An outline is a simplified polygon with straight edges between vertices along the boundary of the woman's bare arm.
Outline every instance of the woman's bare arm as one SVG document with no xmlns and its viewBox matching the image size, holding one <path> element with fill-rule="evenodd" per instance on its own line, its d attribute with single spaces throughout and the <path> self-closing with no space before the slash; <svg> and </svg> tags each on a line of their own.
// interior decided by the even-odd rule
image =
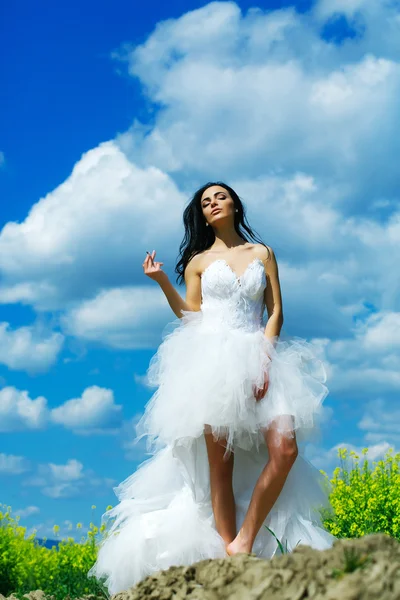
<svg viewBox="0 0 400 600">
<path fill-rule="evenodd" d="M 186 286 L 186 301 L 182 298 L 169 279 L 167 274 L 160 268 L 163 263 L 154 261 L 155 251 L 147 255 L 144 261 L 143 266 L 145 274 L 158 283 L 163 291 L 172 310 L 178 318 L 182 318 L 182 310 L 191 311 L 195 311 L 200 310 L 201 297 L 200 284 L 200 276 L 196 267 L 192 264 L 194 259 L 190 261 L 185 270 L 184 274 Z"/>
<path fill-rule="evenodd" d="M 264 298 L 268 315 L 268 321 L 265 328 L 265 336 L 269 338 L 274 338 L 275 336 L 279 336 L 284 319 L 283 312 L 281 290 L 280 285 L 278 267 L 275 255 L 272 249 L 268 246 L 271 255 L 264 261 L 267 280 L 267 285 L 264 294 Z"/>
<path fill-rule="evenodd" d="M 201 306 L 202 297 L 201 296 L 201 271 L 200 262 L 201 260 L 200 255 L 195 255 L 186 266 L 184 274 L 186 287 L 186 301 L 192 311 L 199 311 Z"/>
</svg>

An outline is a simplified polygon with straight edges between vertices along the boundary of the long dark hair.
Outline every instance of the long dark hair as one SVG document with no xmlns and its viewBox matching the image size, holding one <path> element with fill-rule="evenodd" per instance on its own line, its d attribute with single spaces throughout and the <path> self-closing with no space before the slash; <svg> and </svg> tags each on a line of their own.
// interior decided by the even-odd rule
<svg viewBox="0 0 400 600">
<path fill-rule="evenodd" d="M 185 208 L 183 215 L 185 234 L 179 248 L 179 259 L 174 270 L 178 274 L 177 283 L 182 283 L 184 279 L 184 273 L 186 266 L 193 256 L 202 252 L 211 246 L 215 239 L 215 235 L 211 226 L 207 226 L 204 217 L 201 206 L 201 198 L 205 190 L 210 187 L 217 185 L 222 187 L 228 191 L 234 202 L 234 207 L 239 211 L 234 213 L 234 228 L 241 238 L 248 242 L 252 241 L 266 245 L 257 234 L 251 228 L 247 220 L 243 203 L 235 191 L 229 186 L 222 182 L 209 182 L 196 191 L 189 203 Z"/>
</svg>

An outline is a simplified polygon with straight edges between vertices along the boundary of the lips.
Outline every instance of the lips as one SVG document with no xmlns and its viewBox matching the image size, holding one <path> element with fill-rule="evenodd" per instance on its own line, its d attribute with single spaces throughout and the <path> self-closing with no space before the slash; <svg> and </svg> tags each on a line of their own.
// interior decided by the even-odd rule
<svg viewBox="0 0 400 600">
<path fill-rule="evenodd" d="M 212 211 L 211 212 L 212 215 L 216 213 L 221 211 L 221 209 L 215 209 Z"/>
</svg>

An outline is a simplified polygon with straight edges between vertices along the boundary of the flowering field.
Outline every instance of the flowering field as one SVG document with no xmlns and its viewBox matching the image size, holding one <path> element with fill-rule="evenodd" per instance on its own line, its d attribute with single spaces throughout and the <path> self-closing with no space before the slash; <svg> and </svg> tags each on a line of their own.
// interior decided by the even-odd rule
<svg viewBox="0 0 400 600">
<path fill-rule="evenodd" d="M 349 538 L 359 537 L 371 533 L 386 533 L 400 541 L 400 453 L 394 454 L 391 448 L 386 454 L 383 460 L 373 461 L 371 466 L 370 461 L 360 457 L 352 451 L 342 448 L 337 452 L 341 463 L 335 470 L 331 479 L 332 491 L 330 495 L 333 516 L 327 515 L 324 521 L 325 528 L 335 536 Z M 366 447 L 362 452 L 364 458 L 368 450 Z"/>
<path fill-rule="evenodd" d="M 59 600 L 69 597 L 76 598 L 91 594 L 106 598 L 108 592 L 95 580 L 86 576 L 96 558 L 96 545 L 105 533 L 103 524 L 99 527 L 91 522 L 88 534 L 78 543 L 72 537 L 61 540 L 57 547 L 49 549 L 37 543 L 34 532 L 31 536 L 26 536 L 26 528 L 20 525 L 18 517 L 13 518 L 11 508 L 1 505 L 3 509 L 0 513 L 0 593 L 6 596 L 14 592 L 19 597 L 32 590 L 40 589 Z M 365 459 L 366 449 L 362 450 L 363 458 L 345 449 L 338 450 L 340 464 L 335 470 L 330 481 L 332 488 L 330 496 L 332 511 L 323 515 L 325 528 L 337 537 L 352 538 L 375 532 L 382 532 L 400 540 L 400 453 L 394 455 L 390 449 L 382 460 L 371 462 Z M 56 525 L 53 532 L 57 535 L 58 529 Z M 78 522 L 77 526 L 78 532 L 81 526 Z"/>
</svg>

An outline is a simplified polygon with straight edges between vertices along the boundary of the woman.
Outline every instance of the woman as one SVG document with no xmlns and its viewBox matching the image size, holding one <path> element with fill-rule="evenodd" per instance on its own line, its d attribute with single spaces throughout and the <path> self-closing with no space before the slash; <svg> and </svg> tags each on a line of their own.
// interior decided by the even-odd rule
<svg viewBox="0 0 400 600">
<path fill-rule="evenodd" d="M 154 454 L 114 490 L 121 502 L 103 516 L 113 520 L 100 546 L 97 561 L 88 574 L 103 579 L 111 594 L 127 589 L 152 572 L 174 565 L 188 565 L 204 558 L 222 557 L 240 552 L 252 552 L 261 557 L 271 557 L 280 550 L 275 535 L 290 552 L 299 542 L 320 549 L 330 547 L 335 538 L 322 528 L 319 508 L 329 506 L 325 478 L 299 452 L 298 443 L 316 436 L 322 403 L 327 394 L 325 368 L 312 345 L 299 336 L 280 340 L 283 318 L 282 302 L 277 263 L 273 250 L 259 240 L 248 225 L 241 200 L 232 188 L 221 182 L 209 182 L 197 191 L 184 212 L 185 234 L 176 271 L 186 285 L 186 300 L 182 299 L 155 258 L 155 251 L 148 253 L 143 263 L 144 274 L 159 284 L 178 320 L 174 322 L 151 360 L 147 374 L 149 383 L 157 388 L 137 426 L 137 440 L 145 435 Z M 262 323 L 265 306 L 268 314 L 266 326 Z"/>
</svg>

